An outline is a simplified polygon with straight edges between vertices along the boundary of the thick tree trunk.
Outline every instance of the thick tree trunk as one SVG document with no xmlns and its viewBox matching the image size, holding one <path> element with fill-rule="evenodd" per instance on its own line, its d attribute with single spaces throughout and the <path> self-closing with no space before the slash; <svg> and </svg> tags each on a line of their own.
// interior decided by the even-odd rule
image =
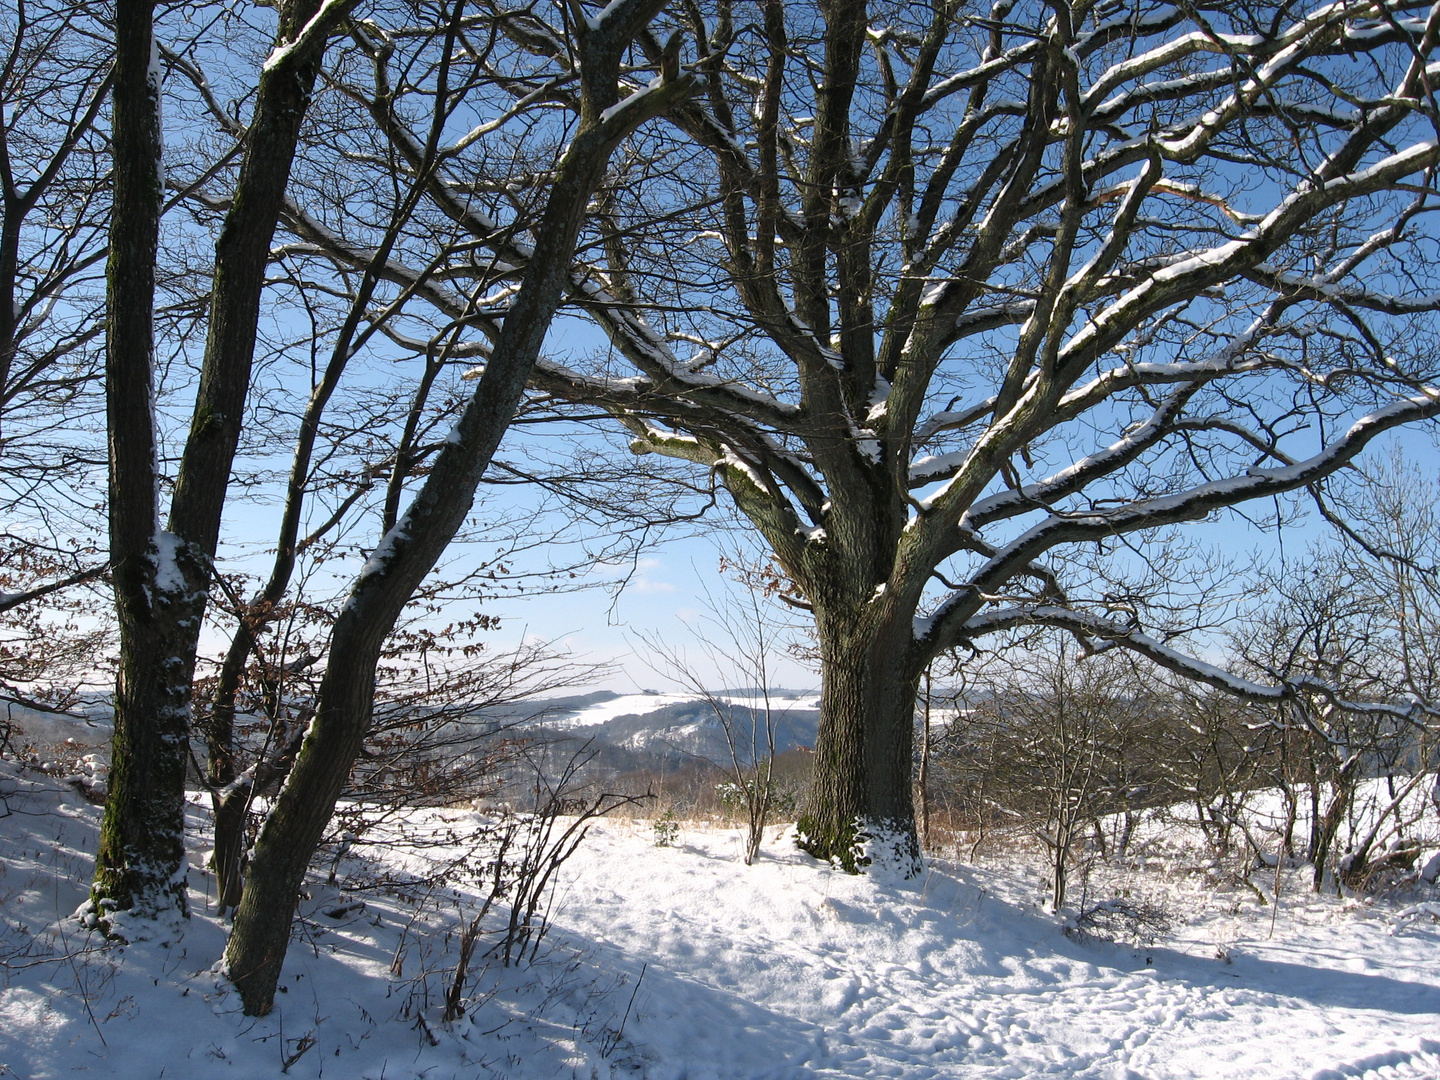
<svg viewBox="0 0 1440 1080">
<path fill-rule="evenodd" d="M 91 900 L 106 927 L 114 932 L 113 913 L 125 910 L 144 920 L 186 912 L 183 831 L 183 786 L 185 774 L 188 688 L 192 664 L 174 649 L 175 608 L 181 601 L 170 538 L 158 535 L 152 400 L 154 272 L 162 198 L 159 70 L 152 66 L 153 3 L 121 0 L 116 9 L 116 67 L 113 104 L 113 203 L 107 287 L 106 379 L 110 469 L 109 486 L 110 548 L 120 639 L 109 790 Z"/>
<path fill-rule="evenodd" d="M 192 606 L 154 581 L 157 555 L 151 550 L 115 561 L 114 574 L 121 642 L 115 695 L 110 786 L 97 856 L 92 899 L 109 931 L 123 938 L 146 930 L 118 929 L 109 913 L 122 910 L 142 919 L 160 919 L 170 912 L 187 915 L 184 839 L 184 785 L 188 760 L 189 689 L 194 665 L 194 647 L 186 654 L 183 614 Z"/>
<path fill-rule="evenodd" d="M 801 847 L 818 858 L 835 863 L 851 873 L 880 862 L 910 877 L 921 867 L 912 791 L 912 755 L 915 705 L 922 667 L 912 657 L 909 622 L 879 625 L 863 616 L 843 621 L 816 612 L 822 667 L 821 707 L 813 779 L 798 826 Z"/>
</svg>

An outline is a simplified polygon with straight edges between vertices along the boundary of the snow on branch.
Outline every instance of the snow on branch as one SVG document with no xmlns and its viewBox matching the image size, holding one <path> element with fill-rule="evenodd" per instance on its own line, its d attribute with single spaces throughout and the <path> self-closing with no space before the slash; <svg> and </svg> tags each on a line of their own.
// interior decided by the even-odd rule
<svg viewBox="0 0 1440 1080">
<path fill-rule="evenodd" d="M 981 401 L 957 410 L 953 406 L 930 416 L 915 429 L 914 442 L 920 443 L 944 431 L 966 427 L 987 415 L 993 410 L 997 399 L 993 396 Z"/>
<path fill-rule="evenodd" d="M 1204 288 L 1255 268 L 1302 224 L 1327 207 L 1381 190 L 1440 162 L 1440 142 L 1425 140 L 1393 153 L 1366 168 L 1327 179 L 1305 181 L 1242 237 L 1205 250 L 1155 271 L 1119 297 L 1077 331 L 1060 353 L 1062 368 L 1076 367 L 1113 344 L 1142 318 L 1180 299 L 1191 297 Z"/>
<path fill-rule="evenodd" d="M 1058 416 L 1069 417 L 1080 414 L 1121 390 L 1139 386 L 1152 386 L 1176 383 L 1192 383 L 1197 385 L 1225 376 L 1254 370 L 1266 365 L 1270 361 L 1245 354 L 1258 338 L 1266 320 L 1256 320 L 1247 331 L 1236 336 L 1218 356 L 1195 362 L 1168 362 L 1128 363 L 1103 371 L 1092 380 L 1066 393 L 1057 405 L 1056 412 Z"/>
<path fill-rule="evenodd" d="M 1434 704 L 1416 699 L 1404 704 L 1350 699 L 1329 682 L 1304 673 L 1269 684 L 1250 680 L 1183 652 L 1129 625 L 1057 605 L 1037 604 L 994 609 L 973 617 L 956 631 L 955 641 L 968 641 L 988 634 L 1028 626 L 1050 626 L 1105 643 L 1100 647 L 1122 647 L 1141 654 L 1163 668 L 1241 699 L 1259 703 L 1290 701 L 1310 696 L 1320 697 L 1334 707 L 1347 712 L 1386 715 L 1410 723 L 1422 723 L 1424 718 L 1440 718 L 1440 709 Z"/>
<path fill-rule="evenodd" d="M 382 266 L 371 266 L 377 252 L 353 244 L 322 223 L 287 195 L 284 200 L 282 213 L 287 228 L 308 243 L 308 248 L 297 245 L 288 245 L 285 251 L 323 256 L 342 266 L 354 269 L 371 268 L 380 278 L 424 296 L 426 300 L 452 318 L 461 318 L 472 313 L 467 298 L 436 280 L 432 273 L 420 272 L 393 257 L 388 258 Z"/>
<path fill-rule="evenodd" d="M 293 40 L 283 45 L 277 45 L 264 63 L 262 71 L 269 73 L 306 62 L 323 43 L 335 26 L 356 4 L 357 0 L 323 0 L 315 14 L 295 36 Z"/>
<path fill-rule="evenodd" d="M 1185 385 L 1158 405 L 1150 416 L 1127 431 L 1123 437 L 1102 450 L 1084 457 L 1040 481 L 977 501 L 961 518 L 960 528 L 974 528 L 999 519 L 1051 504 L 1058 499 L 1080 490 L 1099 477 L 1113 473 L 1134 461 L 1137 456 L 1175 429 L 1175 418 L 1198 387 Z"/>
<path fill-rule="evenodd" d="M 688 361 L 680 360 L 664 339 L 633 306 L 623 303 L 603 286 L 589 270 L 577 270 L 572 277 L 572 291 L 602 326 L 616 348 L 653 381 L 657 390 L 711 404 L 722 412 L 782 428 L 801 415 L 798 408 L 736 381 L 693 368 Z"/>
<path fill-rule="evenodd" d="M 1139 500 L 1107 510 L 1093 509 L 1073 514 L 1054 512 L 1014 540 L 999 548 L 963 587 L 952 593 L 928 620 L 924 633 L 946 638 L 960 632 L 954 627 L 967 623 L 1010 580 L 1043 555 L 1060 544 L 1095 540 L 1202 518 L 1214 510 L 1304 487 L 1328 476 L 1356 456 L 1372 439 L 1396 426 L 1440 415 L 1440 389 L 1429 388 L 1422 394 L 1395 402 L 1354 421 L 1349 430 L 1311 458 L 1273 468 L 1251 468 L 1246 474 L 1209 482 L 1169 495 Z M 987 506 L 993 515 L 1003 504 Z"/>
<path fill-rule="evenodd" d="M 1331 280 L 1329 275 L 1309 275 L 1261 264 L 1247 274 L 1254 279 L 1273 288 L 1298 295 L 1393 315 L 1415 314 L 1440 310 L 1440 292 L 1407 297 L 1378 292 L 1355 285 L 1338 284 Z"/>
<path fill-rule="evenodd" d="M 1292 491 L 1328 476 L 1357 455 L 1370 440 L 1397 426 L 1440 415 L 1440 389 L 1428 388 L 1425 393 L 1390 404 L 1355 421 L 1348 431 L 1310 458 L 1274 468 L 1251 468 L 1246 474 L 1209 482 L 1175 494 L 1137 501 L 1108 511 L 1092 511 L 1075 515 L 1054 515 L 1014 542 L 1013 548 L 1043 550 L 1062 542 L 1110 535 L 1201 518 L 1213 511 L 1253 499 Z"/>
</svg>

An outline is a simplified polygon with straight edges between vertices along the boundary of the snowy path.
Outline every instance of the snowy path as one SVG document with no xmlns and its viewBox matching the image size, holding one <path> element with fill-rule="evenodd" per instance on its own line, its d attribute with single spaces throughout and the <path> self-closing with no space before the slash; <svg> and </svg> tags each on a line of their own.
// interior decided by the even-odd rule
<svg viewBox="0 0 1440 1080">
<path fill-rule="evenodd" d="M 1429 931 L 1394 939 L 1380 922 L 1347 919 L 1336 925 L 1290 926 L 1277 944 L 1231 944 L 1229 965 L 1214 958 L 1213 942 L 1144 951 L 1069 941 L 1051 918 L 989 895 L 963 871 L 934 871 L 919 889 L 881 885 L 818 868 L 786 853 L 738 871 L 726 838 L 698 833 L 679 850 L 644 852 L 644 836 L 609 835 L 605 843 L 621 848 L 576 881 L 572 895 L 593 887 L 591 902 L 561 911 L 558 922 L 617 950 L 616 962 L 649 963 L 634 1040 L 660 1051 L 647 1076 L 694 1080 L 709 1077 L 1146 1077 L 1440 1077 L 1440 937 Z"/>
</svg>

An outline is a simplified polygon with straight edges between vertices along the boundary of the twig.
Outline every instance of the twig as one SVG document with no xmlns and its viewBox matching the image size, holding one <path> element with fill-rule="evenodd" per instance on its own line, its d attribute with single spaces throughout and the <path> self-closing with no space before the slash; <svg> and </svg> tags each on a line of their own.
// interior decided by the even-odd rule
<svg viewBox="0 0 1440 1080">
<path fill-rule="evenodd" d="M 317 1040 L 313 1032 L 308 1032 L 297 1041 L 295 1051 L 287 1056 L 284 1052 L 284 1043 L 282 1038 L 282 1073 L 288 1074 L 289 1068 L 294 1064 L 310 1049 L 316 1044 Z"/>
<path fill-rule="evenodd" d="M 640 987 L 648 968 L 648 962 L 643 964 L 641 971 L 633 989 L 620 1025 L 602 1044 L 601 1053 L 602 1058 L 608 1059 L 609 1055 L 616 1049 L 623 1035 L 624 1030 Z"/>
<path fill-rule="evenodd" d="M 1280 893 L 1282 881 L 1282 869 L 1284 857 L 1284 840 L 1282 835 L 1277 841 L 1276 864 L 1276 871 L 1274 883 L 1272 915 L 1267 939 L 1273 938 L 1280 905 Z"/>
</svg>

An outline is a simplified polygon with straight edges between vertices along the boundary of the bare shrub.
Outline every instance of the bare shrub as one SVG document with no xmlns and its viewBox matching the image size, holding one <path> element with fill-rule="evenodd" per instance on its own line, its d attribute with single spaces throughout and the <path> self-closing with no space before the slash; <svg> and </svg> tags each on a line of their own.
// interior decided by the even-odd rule
<svg viewBox="0 0 1440 1080">
<path fill-rule="evenodd" d="M 1116 815 L 1134 822 L 1137 811 L 1174 797 L 1158 752 L 1164 741 L 1155 736 L 1167 723 L 1171 704 L 1161 688 L 1129 658 L 1110 654 L 1077 659 L 1059 645 L 1036 649 L 1028 660 L 996 670 L 994 678 L 961 707 L 934 751 L 938 771 L 959 795 L 958 815 L 981 834 L 1018 831 L 1043 845 L 1047 854 L 1052 911 L 1065 905 L 1071 863 L 1078 845 L 1088 841 L 1104 854 L 1107 844 L 1103 822 Z M 1122 850 L 1130 843 L 1128 826 L 1117 835 L 1116 846 Z"/>
<path fill-rule="evenodd" d="M 776 703 L 770 687 L 775 658 L 795 629 L 780 617 L 774 597 L 783 595 L 787 580 L 773 562 L 748 558 L 743 553 L 722 557 L 720 568 L 751 588 L 737 600 L 724 602 L 705 590 L 703 632 L 697 632 L 695 643 L 711 668 L 732 673 L 753 690 L 745 693 L 748 704 L 737 703 L 735 694 L 720 694 L 707 688 L 701 669 L 691 662 L 684 651 L 654 636 L 641 638 L 654 658 L 655 670 L 680 684 L 703 700 L 723 733 L 729 760 L 714 762 L 728 777 L 715 788 L 722 808 L 742 812 L 746 831 L 744 863 L 751 866 L 758 854 L 766 826 L 775 812 L 795 813 L 799 793 L 792 794 L 775 776 L 777 725 L 788 710 Z"/>
<path fill-rule="evenodd" d="M 1166 907 L 1154 901 L 1143 899 L 1113 898 L 1083 909 L 1071 925 L 1066 927 L 1065 934 L 1073 940 L 1083 943 L 1098 941 L 1149 947 L 1171 930 L 1173 923 L 1172 915 Z"/>
</svg>

